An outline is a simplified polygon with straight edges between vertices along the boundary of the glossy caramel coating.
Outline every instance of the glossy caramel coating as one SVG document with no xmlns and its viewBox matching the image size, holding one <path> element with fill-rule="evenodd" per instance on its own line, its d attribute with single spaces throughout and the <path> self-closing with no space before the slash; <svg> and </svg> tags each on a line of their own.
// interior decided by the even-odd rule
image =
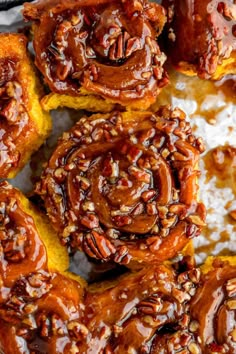
<svg viewBox="0 0 236 354">
<path fill-rule="evenodd" d="M 1 133 L 0 138 L 0 178 L 13 178 L 17 173 L 28 161 L 32 153 L 39 148 L 48 135 L 51 128 L 51 123 L 49 115 L 43 112 L 39 102 L 42 92 L 27 54 L 26 48 L 27 42 L 25 36 L 18 34 L 0 34 L 0 129 Z"/>
<path fill-rule="evenodd" d="M 14 188 L 6 182 L 0 182 L 0 248 L 1 252 L 0 263 L 0 282 L 1 286 L 0 301 L 8 293 L 6 288 L 10 288 L 16 279 L 31 272 L 45 270 L 49 267 L 51 269 L 56 269 L 63 271 L 67 269 L 68 265 L 68 257 L 64 249 L 59 243 L 55 233 L 51 228 L 44 216 L 43 216 L 29 204 L 28 200 L 24 197 L 20 191 Z M 50 259 L 48 262 L 48 255 Z"/>
<path fill-rule="evenodd" d="M 86 335 L 87 331 L 86 327 L 80 323 L 80 318 L 83 312 L 83 307 L 81 302 L 83 294 L 83 288 L 80 284 L 57 273 L 50 273 L 41 270 L 35 273 L 31 273 L 17 280 L 11 289 L 8 298 L 4 303 L 0 305 L 0 346 L 6 354 L 11 353 L 17 354 L 24 353 L 48 353 L 52 354 L 65 353 L 78 353 L 78 348 L 75 344 Z"/>
<path fill-rule="evenodd" d="M 89 353 L 93 354 L 102 353 L 117 353 L 121 354 L 130 353 L 155 353 L 155 342 L 159 335 L 167 336 L 176 333 L 186 332 L 189 321 L 187 313 L 188 304 L 196 289 L 199 279 L 199 272 L 194 268 L 180 271 L 176 271 L 170 266 L 158 266 L 153 268 L 147 268 L 138 272 L 124 275 L 112 282 L 107 282 L 93 285 L 85 289 L 79 284 L 56 273 L 50 273 L 43 271 L 29 274 L 17 280 L 11 289 L 7 300 L 0 307 L 0 346 L 7 354 L 13 352 L 17 354 L 28 352 L 57 354 L 58 353 Z M 188 344 L 192 341 L 191 333 L 188 337 Z M 185 291 L 186 284 L 192 285 Z"/>
<path fill-rule="evenodd" d="M 236 196 L 236 147 L 228 145 L 223 146 L 219 146 L 209 151 L 209 153 L 205 156 L 204 160 L 206 165 L 207 173 L 207 177 L 210 178 L 216 175 L 217 181 L 217 186 L 222 188 L 227 186 L 233 189 L 232 190 Z"/>
<path fill-rule="evenodd" d="M 204 150 L 201 138 L 196 139 L 192 134 L 190 124 L 185 121 L 185 114 L 181 110 L 163 107 L 155 113 L 147 112 L 135 112 L 122 113 L 117 111 L 106 115 L 97 115 L 82 118 L 74 127 L 61 138 L 42 175 L 41 183 L 37 186 L 36 191 L 44 199 L 46 208 L 53 225 L 60 235 L 62 242 L 71 248 L 83 250 L 89 256 L 99 260 L 128 264 L 138 261 L 146 263 L 161 262 L 174 256 L 188 243 L 189 239 L 199 234 L 204 223 L 205 211 L 204 206 L 197 201 L 197 167 L 200 151 Z"/>
<path fill-rule="evenodd" d="M 58 94 L 67 95 L 70 106 L 76 106 L 76 100 L 68 98 L 91 94 L 100 96 L 107 100 L 109 104 L 113 102 L 134 108 L 144 109 L 149 107 L 154 102 L 161 88 L 168 83 L 167 75 L 163 67 L 166 57 L 160 50 L 156 40 L 162 30 L 166 19 L 164 10 L 160 5 L 152 3 L 146 0 L 118 1 L 103 0 L 97 1 L 78 1 L 70 0 L 65 2 L 61 0 L 50 2 L 46 0 L 33 3 L 25 3 L 24 8 L 24 18 L 34 21 L 34 46 L 36 54 L 36 64 L 43 75 L 52 92 L 57 94 L 58 105 L 63 104 Z M 63 101 L 67 105 L 65 95 Z"/>
<path fill-rule="evenodd" d="M 193 322 L 195 330 L 194 332 L 201 348 L 201 353 L 222 353 L 233 354 L 236 350 L 236 330 L 235 321 L 236 299 L 236 262 L 235 257 L 223 257 L 215 258 L 211 257 L 202 268 L 203 274 L 202 274 L 198 289 L 190 304 L 190 315 Z"/>
<path fill-rule="evenodd" d="M 163 0 L 168 13 L 168 34 L 171 59 L 176 69 L 188 74 L 192 75 L 197 73 L 199 77 L 206 79 L 218 79 L 225 75 L 236 73 L 236 5 L 234 0 L 226 0 L 222 1 L 218 0 L 184 0 L 180 1 L 176 0 Z"/>
<path fill-rule="evenodd" d="M 83 352 L 89 353 L 95 347 L 98 353 L 149 353 L 153 352 L 153 346 L 156 336 L 179 331 L 186 329 L 186 321 L 187 303 L 191 299 L 191 295 L 184 288 L 184 283 L 181 283 L 181 276 L 170 267 L 164 266 L 159 266 L 152 268 L 146 268 L 139 272 L 126 276 L 121 277 L 114 285 L 104 289 L 102 285 L 98 285 L 98 290 L 92 292 L 89 290 L 85 298 L 86 312 L 89 319 L 88 328 L 93 329 L 93 333 L 92 337 L 88 336 L 86 341 L 81 348 Z M 195 269 L 194 269 L 182 273 L 187 280 L 190 275 L 195 274 Z M 190 283 L 194 292 L 198 281 L 197 279 Z"/>
</svg>

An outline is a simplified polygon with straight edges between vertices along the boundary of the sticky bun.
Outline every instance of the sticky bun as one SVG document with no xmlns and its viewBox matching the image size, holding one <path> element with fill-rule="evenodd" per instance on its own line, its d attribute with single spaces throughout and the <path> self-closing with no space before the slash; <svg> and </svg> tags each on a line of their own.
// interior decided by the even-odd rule
<svg viewBox="0 0 236 354">
<path fill-rule="evenodd" d="M 236 5 L 234 0 L 197 0 L 193 1 L 187 0 L 180 1 L 176 0 L 164 0 L 164 5 L 167 9 L 168 15 L 168 32 L 170 55 L 173 63 L 177 69 L 187 74 L 192 75 L 197 73 L 201 78 L 208 79 L 218 79 L 227 74 L 236 74 Z"/>
<path fill-rule="evenodd" d="M 183 111 L 166 106 L 159 109 L 156 113 L 148 112 L 122 112 L 117 111 L 107 114 L 99 114 L 83 118 L 68 132 L 62 136 L 42 175 L 41 182 L 36 186 L 36 191 L 44 200 L 47 212 L 55 228 L 59 232 L 62 242 L 72 249 L 82 250 L 89 256 L 99 260 L 107 261 L 111 260 L 121 264 L 128 264 L 132 261 L 148 263 L 159 262 L 172 257 L 188 243 L 189 239 L 199 234 L 204 223 L 205 213 L 204 206 L 197 201 L 197 183 L 199 154 L 204 148 L 201 138 L 195 138 Z"/>
<path fill-rule="evenodd" d="M 81 352 L 88 353 L 93 352 L 92 349 L 96 348 L 98 353 L 141 353 L 145 354 L 174 353 L 174 351 L 168 351 L 168 345 L 163 345 L 162 352 L 157 349 L 156 344 L 160 342 L 169 335 L 178 334 L 182 339 L 176 347 L 181 350 L 191 344 L 193 336 L 187 332 L 187 328 L 189 321 L 189 316 L 187 315 L 188 303 L 195 291 L 199 280 L 199 271 L 195 268 L 179 273 L 175 271 L 170 267 L 161 265 L 153 268 L 145 268 L 139 272 L 124 276 L 117 281 L 112 286 L 108 284 L 104 286 L 100 284 L 98 289 L 91 291 L 90 287 L 85 298 L 85 305 L 87 316 L 90 319 L 86 321 L 88 328 L 92 335 L 88 334 L 87 339 L 80 348 Z M 185 290 L 187 281 L 189 290 Z M 181 281 L 184 276 L 185 281 Z"/>
<path fill-rule="evenodd" d="M 86 288 L 81 284 L 61 275 L 54 273 L 41 272 L 31 273 L 17 280 L 12 287 L 8 297 L 4 303 L 0 304 L 0 342 L 3 349 L 8 348 L 6 353 L 24 353 L 28 351 L 32 353 L 108 353 L 160 353 L 155 347 L 159 337 L 180 333 L 181 341 L 178 347 L 187 345 L 191 348 L 193 335 L 187 333 L 189 318 L 186 314 L 188 303 L 195 291 L 199 279 L 199 272 L 195 269 L 188 270 L 180 274 L 171 267 L 161 265 L 153 268 L 147 268 L 135 273 L 125 275 L 114 281 L 97 284 Z M 188 283 L 188 291 L 184 290 Z M 181 281 L 184 276 L 185 282 Z"/>
<path fill-rule="evenodd" d="M 13 178 L 17 173 L 28 161 L 32 153 L 40 147 L 50 132 L 51 126 L 50 116 L 42 110 L 40 103 L 42 92 L 37 79 L 26 50 L 27 40 L 22 34 L 0 34 L 0 133 L 0 178 Z"/>
<path fill-rule="evenodd" d="M 73 0 L 65 1 L 60 0 L 54 1 L 42 0 L 31 4 L 27 2 L 24 6 L 24 15 L 26 19 L 34 21 L 34 45 L 36 56 L 36 63 L 52 93 L 43 100 L 44 108 L 51 109 L 63 105 L 75 108 L 86 108 L 93 111 L 108 111 L 113 107 L 112 103 L 116 103 L 136 109 L 146 109 L 154 102 L 160 90 L 168 81 L 167 75 L 163 67 L 166 57 L 160 50 L 156 40 L 161 32 L 166 20 L 165 11 L 162 6 L 145 0 L 103 0 L 77 1 Z"/>
<path fill-rule="evenodd" d="M 0 185 L 0 285 L 0 301 L 7 293 L 7 288 L 11 286 L 18 277 L 36 271 L 45 270 L 48 265 L 50 269 L 56 269 L 63 271 L 67 269 L 69 262 L 67 253 L 58 241 L 55 231 L 51 228 L 46 216 L 40 214 L 29 202 L 20 191 L 14 188 L 6 182 L 1 182 Z"/>
</svg>

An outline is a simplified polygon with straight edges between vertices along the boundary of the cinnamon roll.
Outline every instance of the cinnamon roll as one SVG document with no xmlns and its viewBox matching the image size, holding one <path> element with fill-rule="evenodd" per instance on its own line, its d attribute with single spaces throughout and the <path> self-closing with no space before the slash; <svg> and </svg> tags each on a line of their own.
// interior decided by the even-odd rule
<svg viewBox="0 0 236 354">
<path fill-rule="evenodd" d="M 42 216 L 29 202 L 20 191 L 14 188 L 6 182 L 1 182 L 0 185 L 0 273 L 0 301 L 6 296 L 8 292 L 7 288 L 10 288 L 16 279 L 29 273 L 48 269 L 47 266 L 51 269 L 56 269 L 62 271 L 67 270 L 69 261 L 67 254 L 64 249 L 60 244 L 56 235 L 45 216 Z"/>
<path fill-rule="evenodd" d="M 197 73 L 199 77 L 206 79 L 218 79 L 227 74 L 236 74 L 236 5 L 234 0 L 201 0 L 195 1 L 185 0 L 181 1 L 175 0 L 164 0 L 163 4 L 166 8 L 168 13 L 168 41 L 171 59 L 176 69 L 189 75 L 193 75 Z"/>
<path fill-rule="evenodd" d="M 89 256 L 102 261 L 114 261 L 121 264 L 127 264 L 136 262 L 147 263 L 160 262 L 175 256 L 188 242 L 193 237 L 199 234 L 204 225 L 205 211 L 204 206 L 197 201 L 197 183 L 199 154 L 204 148 L 201 138 L 195 138 L 191 130 L 190 124 L 186 121 L 184 112 L 176 108 L 162 107 L 156 113 L 148 112 L 122 112 L 117 111 L 104 115 L 99 114 L 83 118 L 68 132 L 62 136 L 43 173 L 42 178 L 36 189 L 43 199 L 49 216 L 54 227 L 60 235 L 62 242 L 73 250 L 77 249 L 82 250 Z"/>
<path fill-rule="evenodd" d="M 155 350 L 158 337 L 181 333 L 182 343 L 190 347 L 194 336 L 190 334 L 186 335 L 190 316 L 186 314 L 189 302 L 197 287 L 199 272 L 195 269 L 190 269 L 180 273 L 169 266 L 160 265 L 153 268 L 147 268 L 135 273 L 123 276 L 115 281 L 97 284 L 85 288 L 83 284 L 56 273 L 50 273 L 43 271 L 32 273 L 18 279 L 12 287 L 7 300 L 0 305 L 0 344 L 6 354 L 31 352 L 57 354 L 65 353 L 161 353 Z M 191 290 L 186 291 L 183 276 L 191 286 Z M 163 350 L 168 349 L 168 346 L 163 346 Z"/>
<path fill-rule="evenodd" d="M 159 49 L 156 39 L 161 32 L 166 20 L 164 8 L 160 5 L 144 0 L 126 0 L 122 1 L 108 0 L 91 1 L 74 0 L 64 1 L 60 0 L 54 1 L 43 0 L 33 3 L 25 3 L 24 8 L 25 19 L 34 21 L 34 45 L 36 56 L 36 63 L 52 93 L 43 100 L 44 109 L 51 109 L 63 105 L 75 108 L 84 108 L 94 111 L 110 111 L 114 106 L 114 102 L 135 109 L 146 109 L 154 102 L 160 90 L 168 81 L 167 74 L 163 67 L 166 57 L 164 53 Z"/>
<path fill-rule="evenodd" d="M 13 178 L 17 173 L 28 161 L 32 153 L 40 147 L 48 135 L 51 129 L 51 123 L 50 116 L 42 110 L 40 103 L 42 92 L 26 51 L 26 38 L 20 34 L 1 34 L 0 35 L 0 132 L 0 178 Z"/>
</svg>

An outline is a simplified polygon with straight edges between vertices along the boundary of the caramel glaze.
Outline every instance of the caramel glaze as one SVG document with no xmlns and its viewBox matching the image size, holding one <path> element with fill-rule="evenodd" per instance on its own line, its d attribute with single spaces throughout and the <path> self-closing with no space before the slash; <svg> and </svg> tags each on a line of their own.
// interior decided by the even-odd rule
<svg viewBox="0 0 236 354">
<path fill-rule="evenodd" d="M 11 286 L 17 278 L 26 274 L 30 271 L 44 270 L 46 266 L 47 259 L 45 247 L 40 239 L 33 220 L 32 217 L 25 213 L 21 206 L 20 195 L 18 191 L 5 182 L 0 182 L 0 251 L 0 303 L 7 293 L 7 288 Z"/>
<path fill-rule="evenodd" d="M 18 166 L 21 156 L 21 138 L 29 135 L 33 128 L 31 125 L 24 103 L 27 99 L 27 96 L 18 76 L 18 72 L 19 58 L 10 56 L 6 58 L 0 58 L 0 177 L 7 177 L 10 171 Z"/>
<path fill-rule="evenodd" d="M 31 273 L 18 279 L 10 290 L 7 300 L 0 307 L 0 345 L 5 353 L 12 353 L 16 354 L 25 353 L 48 353 L 52 354 L 67 353 L 78 353 L 78 348 L 75 344 L 80 341 L 87 332 L 86 327 L 79 322 L 83 309 L 83 293 L 82 289 L 78 283 L 56 273 L 50 273 L 41 270 L 35 273 Z"/>
<path fill-rule="evenodd" d="M 199 272 L 195 269 L 184 272 L 179 275 L 170 268 L 163 266 L 159 266 L 151 269 L 147 268 L 133 275 L 125 276 L 119 280 L 117 284 L 103 291 L 88 292 L 85 299 L 86 311 L 88 327 L 93 332 L 92 336 L 88 336 L 82 347 L 80 347 L 82 352 L 90 353 L 96 347 L 95 353 L 149 353 L 153 352 L 152 344 L 159 332 L 175 332 L 186 329 L 186 302 L 193 296 L 184 290 L 184 283 L 192 277 L 191 285 L 192 293 L 196 290 Z M 185 281 L 181 282 L 184 277 Z"/>
<path fill-rule="evenodd" d="M 55 228 L 61 236 L 62 242 L 71 248 L 83 250 L 88 256 L 105 261 L 114 261 L 121 264 L 129 264 L 131 260 L 148 263 L 159 262 L 172 257 L 185 246 L 189 239 L 199 234 L 204 223 L 205 213 L 204 205 L 197 202 L 197 166 L 199 154 L 204 149 L 201 138 L 196 139 L 192 134 L 189 123 L 185 121 L 185 114 L 179 109 L 172 110 L 165 106 L 157 112 L 129 113 L 114 112 L 107 115 L 99 115 L 83 118 L 67 133 L 63 135 L 47 166 L 35 191 L 43 197 L 48 214 Z"/>
<path fill-rule="evenodd" d="M 85 291 L 75 282 L 55 273 L 39 272 L 30 274 L 16 281 L 6 302 L 0 306 L 0 341 L 2 349 L 7 349 L 7 353 L 89 353 L 93 354 L 104 353 L 108 354 L 115 353 L 123 354 L 128 353 L 159 353 L 155 349 L 155 340 L 159 332 L 165 333 L 165 337 L 172 333 L 181 334 L 188 331 L 189 318 L 187 314 L 187 304 L 195 292 L 199 281 L 200 271 L 194 268 L 186 270 L 180 273 L 167 266 L 160 266 L 153 268 L 147 268 L 139 272 L 124 276 L 112 283 L 95 285 Z M 188 333 L 188 340 L 181 341 L 181 345 L 186 346 L 193 340 L 193 336 Z M 188 291 L 184 288 L 188 285 Z"/>
<path fill-rule="evenodd" d="M 215 264 L 215 268 L 203 276 L 195 296 L 192 300 L 190 306 L 190 314 L 191 318 L 194 322 L 195 332 L 196 337 L 199 336 L 201 341 L 202 352 L 207 354 L 212 352 L 232 354 L 236 352 L 236 329 L 235 325 L 236 293 L 236 267 L 230 265 L 225 262 L 216 261 Z"/>
<path fill-rule="evenodd" d="M 210 150 L 206 156 L 204 157 L 205 167 L 207 171 L 207 180 L 211 179 L 214 176 L 216 176 L 216 188 L 222 188 L 227 187 L 232 189 L 233 194 L 232 195 L 232 200 L 225 204 L 225 208 L 229 210 L 229 214 L 231 218 L 227 218 L 227 222 L 235 223 L 236 219 L 236 210 L 232 209 L 232 205 L 235 200 L 236 194 L 236 148 L 228 145 L 220 146 L 214 149 Z"/>
<path fill-rule="evenodd" d="M 225 207 L 228 212 L 228 214 L 224 216 L 224 225 L 233 225 L 233 231 L 236 231 L 236 211 L 233 205 L 234 200 L 235 202 L 236 190 L 236 148 L 228 145 L 223 146 L 219 146 L 209 151 L 203 158 L 205 166 L 206 174 L 206 182 L 207 184 L 212 177 L 216 177 L 216 188 L 223 188 L 227 187 L 232 189 L 232 200 L 226 203 L 225 202 Z M 208 255 L 212 254 L 216 246 L 219 242 L 219 240 L 215 241 L 211 241 L 208 245 L 203 245 L 197 248 L 197 253 L 204 253 Z M 230 241 L 231 237 L 230 233 L 225 230 L 220 232 L 220 241 L 226 245 L 226 241 Z M 209 240 L 213 231 L 217 232 L 217 228 L 213 229 L 206 226 L 203 231 L 204 236 Z M 218 255 L 229 255 L 234 253 L 229 249 L 222 248 Z M 207 213 L 214 213 L 214 210 L 209 209 Z"/>
<path fill-rule="evenodd" d="M 215 176 L 217 177 L 216 185 L 218 188 L 222 188 L 226 186 L 232 189 L 235 197 L 236 195 L 236 148 L 228 145 L 220 146 L 213 149 L 209 151 L 207 155 L 205 155 L 204 159 L 205 165 L 207 172 L 207 178 L 208 180 Z"/>
<path fill-rule="evenodd" d="M 171 58 L 176 67 L 186 71 L 191 70 L 193 66 L 201 78 L 210 78 L 215 72 L 218 66 L 221 65 L 223 59 L 229 58 L 232 54 L 235 55 L 236 45 L 236 14 L 235 16 L 236 5 L 233 0 L 195 0 L 197 1 L 187 0 L 180 1 L 172 0 L 164 0 L 163 4 L 167 9 L 168 14 L 169 40 Z"/>
<path fill-rule="evenodd" d="M 156 40 L 163 27 L 166 20 L 164 10 L 160 5 L 143 1 L 130 0 L 120 1 L 101 0 L 97 1 L 55 1 L 50 3 L 46 0 L 32 4 L 26 3 L 24 7 L 24 15 L 26 19 L 35 20 L 34 33 L 34 46 L 36 54 L 36 65 L 42 73 L 50 89 L 54 92 L 76 96 L 80 94 L 79 90 L 81 86 L 85 89 L 124 105 L 135 100 L 145 98 L 147 107 L 154 101 L 162 86 L 166 85 L 168 81 L 166 73 L 162 66 L 165 60 L 165 56 L 160 50 Z"/>
</svg>

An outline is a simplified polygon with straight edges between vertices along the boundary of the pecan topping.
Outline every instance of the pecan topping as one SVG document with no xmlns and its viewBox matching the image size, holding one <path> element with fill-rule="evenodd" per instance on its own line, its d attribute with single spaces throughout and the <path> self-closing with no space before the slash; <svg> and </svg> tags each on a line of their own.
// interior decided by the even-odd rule
<svg viewBox="0 0 236 354">
<path fill-rule="evenodd" d="M 236 48 L 235 34 L 236 14 L 236 5 L 234 1 L 228 0 L 221 1 L 219 0 L 210 0 L 200 3 L 196 0 L 191 3 L 187 1 L 184 12 L 177 0 L 165 0 L 163 4 L 168 10 L 169 23 L 168 27 L 170 43 L 169 42 L 170 55 L 173 62 L 180 71 L 195 72 L 202 78 L 207 79 L 211 78 L 218 79 L 224 75 L 234 73 L 234 66 L 229 64 L 233 58 Z M 187 22 L 185 21 L 187 12 L 189 14 Z M 186 28 L 188 32 L 188 36 L 186 38 Z"/>
<path fill-rule="evenodd" d="M 228 280 L 226 286 L 226 290 L 229 297 L 232 297 L 236 295 L 236 278 L 235 278 Z"/>
<path fill-rule="evenodd" d="M 104 259 L 104 260 L 110 257 L 115 251 L 115 249 L 111 242 L 104 237 L 103 235 L 99 235 L 96 231 L 92 231 L 92 233 L 86 235 L 86 236 L 83 241 L 83 245 L 86 252 L 90 257 L 93 257 L 99 259 Z"/>
<path fill-rule="evenodd" d="M 23 276 L 31 271 L 36 271 L 40 269 L 44 270 L 46 259 L 46 252 L 43 244 L 39 237 L 37 229 L 31 216 L 26 213 L 21 199 L 22 197 L 20 192 L 12 187 L 6 182 L 0 182 L 0 251 L 1 255 L 0 270 L 0 278 L 3 282 L 3 286 L 7 284 L 11 286 L 12 282 L 17 279 L 19 273 Z"/>
<path fill-rule="evenodd" d="M 17 63 L 11 61 L 10 68 L 8 68 L 12 74 L 12 77 L 2 76 L 1 70 L 4 65 L 8 66 L 8 60 L 3 61 L 0 60 L 0 110 L 1 121 L 0 126 L 2 134 L 1 135 L 0 169 L 0 175 L 3 177 L 7 176 L 11 168 L 17 166 L 19 162 L 21 153 L 17 147 L 17 141 L 27 126 L 29 118 L 23 103 L 23 94 L 21 86 L 17 80 L 17 75 L 12 73 L 16 71 Z"/>
<path fill-rule="evenodd" d="M 185 114 L 178 109 L 164 107 L 155 113 L 135 113 L 135 129 L 131 123 L 134 118 L 132 112 L 126 113 L 114 112 L 105 116 L 95 115 L 87 119 L 83 118 L 61 139 L 42 177 L 42 181 L 37 191 L 45 200 L 49 215 L 55 227 L 63 237 L 63 242 L 74 248 L 82 249 L 91 257 L 106 260 L 113 260 L 125 264 L 129 261 L 138 259 L 145 262 L 160 261 L 175 255 L 187 243 L 189 238 L 198 234 L 204 225 L 205 211 L 203 206 L 195 200 L 197 188 L 196 181 L 197 174 L 195 169 L 199 154 L 197 139 L 193 136 L 189 125 L 185 120 Z M 169 242 L 176 244 L 175 248 L 167 246 Z M 163 255 L 162 248 L 164 244 L 167 251 Z M 187 139 L 192 136 L 191 145 Z M 155 145 L 155 151 L 149 148 Z M 176 238 L 181 241 L 172 241 Z M 55 170 L 60 172 L 55 174 Z"/>
<path fill-rule="evenodd" d="M 117 2 L 105 0 L 100 4 L 94 1 L 88 5 L 85 0 L 77 4 L 70 0 L 66 3 L 59 0 L 56 7 L 52 4 L 48 7 L 42 3 L 38 12 L 37 9 L 38 5 L 25 5 L 24 14 L 26 18 L 35 21 L 34 46 L 36 53 L 36 64 L 53 92 L 67 94 L 75 96 L 80 94 L 81 85 L 87 91 L 100 95 L 113 101 L 125 105 L 140 103 L 147 107 L 154 101 L 161 88 L 168 83 L 167 75 L 163 67 L 166 57 L 160 50 L 156 40 L 162 29 L 166 20 L 165 12 L 161 5 L 153 4 L 147 0 L 141 1 L 121 1 Z"/>
<path fill-rule="evenodd" d="M 159 312 L 162 307 L 162 303 L 160 298 L 156 297 L 153 296 L 153 297 L 147 299 L 141 302 L 137 305 L 139 311 L 144 314 L 149 315 L 155 315 Z"/>
</svg>

